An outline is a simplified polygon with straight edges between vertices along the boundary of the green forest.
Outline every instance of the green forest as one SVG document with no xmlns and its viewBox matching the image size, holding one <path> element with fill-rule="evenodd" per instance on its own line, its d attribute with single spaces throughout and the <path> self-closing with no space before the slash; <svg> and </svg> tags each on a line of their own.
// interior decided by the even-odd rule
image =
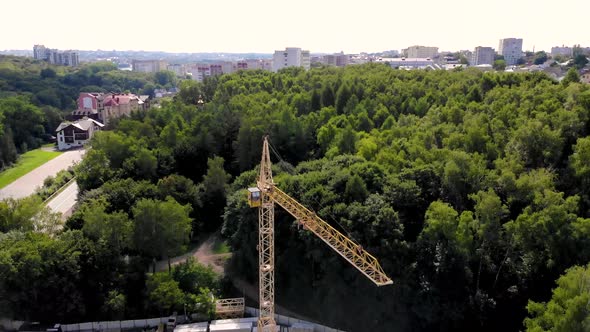
<svg viewBox="0 0 590 332">
<path fill-rule="evenodd" d="M 97 133 L 85 158 L 75 170 L 80 191 L 79 206 L 61 231 L 42 233 L 20 216 L 18 201 L 0 212 L 0 314 L 21 319 L 72 321 L 137 317 L 181 311 L 184 304 L 206 316 L 212 314 L 207 294 L 222 296 L 232 294 L 227 282 L 193 261 L 170 268 L 168 272 L 152 273 L 154 261 L 183 254 L 193 238 L 219 229 L 233 251 L 226 274 L 257 282 L 257 210 L 247 207 L 246 188 L 255 185 L 263 138 L 267 134 L 276 152 L 272 157 L 275 184 L 374 255 L 395 284 L 378 288 L 312 234 L 300 228 L 289 214 L 276 207 L 276 303 L 322 324 L 350 331 L 584 331 L 590 328 L 586 306 L 590 293 L 587 285 L 590 241 L 590 87 L 581 83 L 573 71 L 560 84 L 542 73 L 509 73 L 468 70 L 447 71 L 395 70 L 379 63 L 341 68 L 288 69 L 278 72 L 248 71 L 208 78 L 204 83 L 182 81 L 180 94 L 160 107 L 119 121 L 113 130 Z M 196 105 L 201 94 L 206 105 Z"/>
<path fill-rule="evenodd" d="M 171 72 L 162 72 L 151 74 L 118 71 L 116 65 L 108 62 L 87 63 L 80 68 L 73 68 L 50 65 L 45 62 L 22 57 L 0 55 L 0 170 L 9 166 L 17 160 L 19 154 L 38 147 L 49 140 L 66 115 L 71 113 L 76 107 L 76 100 L 80 92 L 120 92 L 127 91 L 140 94 L 153 95 L 154 89 L 161 87 L 173 87 L 176 83 L 176 78 Z"/>
</svg>

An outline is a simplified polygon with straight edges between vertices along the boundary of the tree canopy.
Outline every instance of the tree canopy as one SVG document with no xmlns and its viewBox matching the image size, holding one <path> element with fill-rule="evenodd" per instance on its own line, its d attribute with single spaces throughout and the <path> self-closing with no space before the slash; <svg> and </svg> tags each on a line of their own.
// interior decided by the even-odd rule
<svg viewBox="0 0 590 332">
<path fill-rule="evenodd" d="M 207 78 L 203 83 L 183 82 L 180 94 L 157 109 L 119 121 L 113 131 L 97 133 L 86 157 L 75 170 L 81 193 L 78 208 L 59 237 L 48 237 L 39 243 L 71 241 L 83 257 L 77 261 L 83 274 L 63 274 L 74 287 L 92 287 L 97 295 L 72 293 L 81 317 L 120 314 L 121 303 L 125 303 L 125 317 L 170 311 L 189 299 L 195 309 L 220 287 L 205 270 L 182 267 L 167 276 L 146 274 L 153 259 L 180 254 L 189 238 L 219 228 L 233 251 L 227 270 L 253 283 L 258 279 L 257 211 L 247 206 L 245 189 L 255 185 L 263 136 L 271 135 L 274 180 L 279 187 L 378 258 L 386 273 L 396 282 L 393 286 L 377 288 L 312 234 L 301 228 L 287 213 L 276 207 L 276 303 L 327 325 L 347 330 L 452 331 L 522 330 L 529 300 L 538 303 L 549 302 L 554 281 L 575 265 L 587 265 L 589 260 L 590 206 L 587 163 L 590 110 L 590 88 L 574 80 L 561 84 L 542 73 L 483 72 L 472 69 L 451 72 L 395 70 L 379 63 L 341 68 L 286 69 L 279 72 L 247 71 Z M 14 282 L 15 240 L 31 246 L 25 237 L 35 233 L 13 230 L 0 239 L 0 261 Z M 15 308 L 32 305 L 25 298 L 12 299 Z M 10 284 L 10 289 L 23 290 L 23 285 Z M 196 106 L 200 94 L 206 104 Z"/>
</svg>

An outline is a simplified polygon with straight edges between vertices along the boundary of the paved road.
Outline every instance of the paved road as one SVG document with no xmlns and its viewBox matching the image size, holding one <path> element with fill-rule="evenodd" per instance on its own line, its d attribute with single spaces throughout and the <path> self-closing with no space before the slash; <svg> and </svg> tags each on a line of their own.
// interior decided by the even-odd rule
<svg viewBox="0 0 590 332">
<path fill-rule="evenodd" d="M 28 196 L 34 193 L 37 187 L 41 187 L 43 185 L 43 181 L 49 176 L 54 176 L 60 171 L 67 168 L 76 162 L 80 161 L 85 153 L 85 149 L 81 149 L 66 152 L 42 165 L 18 179 L 12 183 L 0 190 L 0 199 L 4 199 L 9 197 L 16 198 L 20 198 Z"/>
<path fill-rule="evenodd" d="M 49 201 L 46 205 L 50 208 L 55 212 L 59 212 L 63 214 L 64 219 L 70 215 L 71 211 L 77 200 L 78 191 L 78 187 L 76 181 L 72 181 L 63 191 Z"/>
</svg>

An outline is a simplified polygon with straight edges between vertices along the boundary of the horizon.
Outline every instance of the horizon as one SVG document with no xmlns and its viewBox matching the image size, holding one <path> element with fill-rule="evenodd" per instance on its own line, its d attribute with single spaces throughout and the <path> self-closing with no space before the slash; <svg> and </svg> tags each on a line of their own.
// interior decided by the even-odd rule
<svg viewBox="0 0 590 332">
<path fill-rule="evenodd" d="M 362 6 L 347 6 L 333 0 L 327 0 L 319 3 L 303 0 L 295 6 L 284 5 L 279 8 L 272 0 L 259 0 L 246 4 L 233 0 L 223 2 L 185 3 L 180 0 L 170 0 L 165 7 L 147 4 L 137 0 L 131 0 L 123 4 L 114 0 L 103 0 L 99 11 L 92 3 L 69 0 L 55 0 L 50 3 L 28 0 L 4 5 L 14 15 L 8 15 L 0 23 L 0 29 L 19 32 L 4 35 L 0 43 L 0 50 L 31 50 L 36 43 L 60 50 L 161 52 L 174 53 L 254 53 L 271 54 L 286 47 L 299 47 L 314 53 L 337 53 L 341 51 L 347 54 L 376 53 L 391 50 L 401 50 L 413 45 L 438 47 L 441 52 L 448 51 L 471 50 L 478 46 L 493 47 L 497 52 L 499 40 L 503 38 L 523 38 L 523 50 L 549 50 L 555 46 L 590 45 L 590 38 L 584 29 L 585 14 L 590 8 L 590 3 L 582 0 L 563 0 L 560 7 L 577 9 L 564 15 L 555 15 L 555 9 L 548 0 L 514 2 L 507 0 L 499 0 L 489 7 L 475 6 L 473 1 L 459 0 L 452 6 L 440 6 L 433 0 L 422 0 L 420 9 L 408 14 L 413 8 L 409 3 L 404 6 L 380 0 L 365 1 Z M 111 7 L 118 16 L 117 24 L 101 24 L 103 15 L 109 16 Z M 127 10 L 135 15 L 121 15 Z"/>
</svg>

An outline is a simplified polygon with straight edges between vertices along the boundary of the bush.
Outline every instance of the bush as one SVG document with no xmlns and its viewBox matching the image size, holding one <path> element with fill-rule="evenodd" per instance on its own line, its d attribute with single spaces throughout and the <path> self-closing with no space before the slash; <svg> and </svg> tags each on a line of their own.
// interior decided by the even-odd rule
<svg viewBox="0 0 590 332">
<path fill-rule="evenodd" d="M 45 200 L 62 188 L 66 184 L 74 177 L 73 169 L 71 167 L 61 171 L 57 173 L 55 177 L 50 176 L 45 179 L 42 187 L 37 190 L 36 194 L 40 196 L 42 200 Z"/>
</svg>

